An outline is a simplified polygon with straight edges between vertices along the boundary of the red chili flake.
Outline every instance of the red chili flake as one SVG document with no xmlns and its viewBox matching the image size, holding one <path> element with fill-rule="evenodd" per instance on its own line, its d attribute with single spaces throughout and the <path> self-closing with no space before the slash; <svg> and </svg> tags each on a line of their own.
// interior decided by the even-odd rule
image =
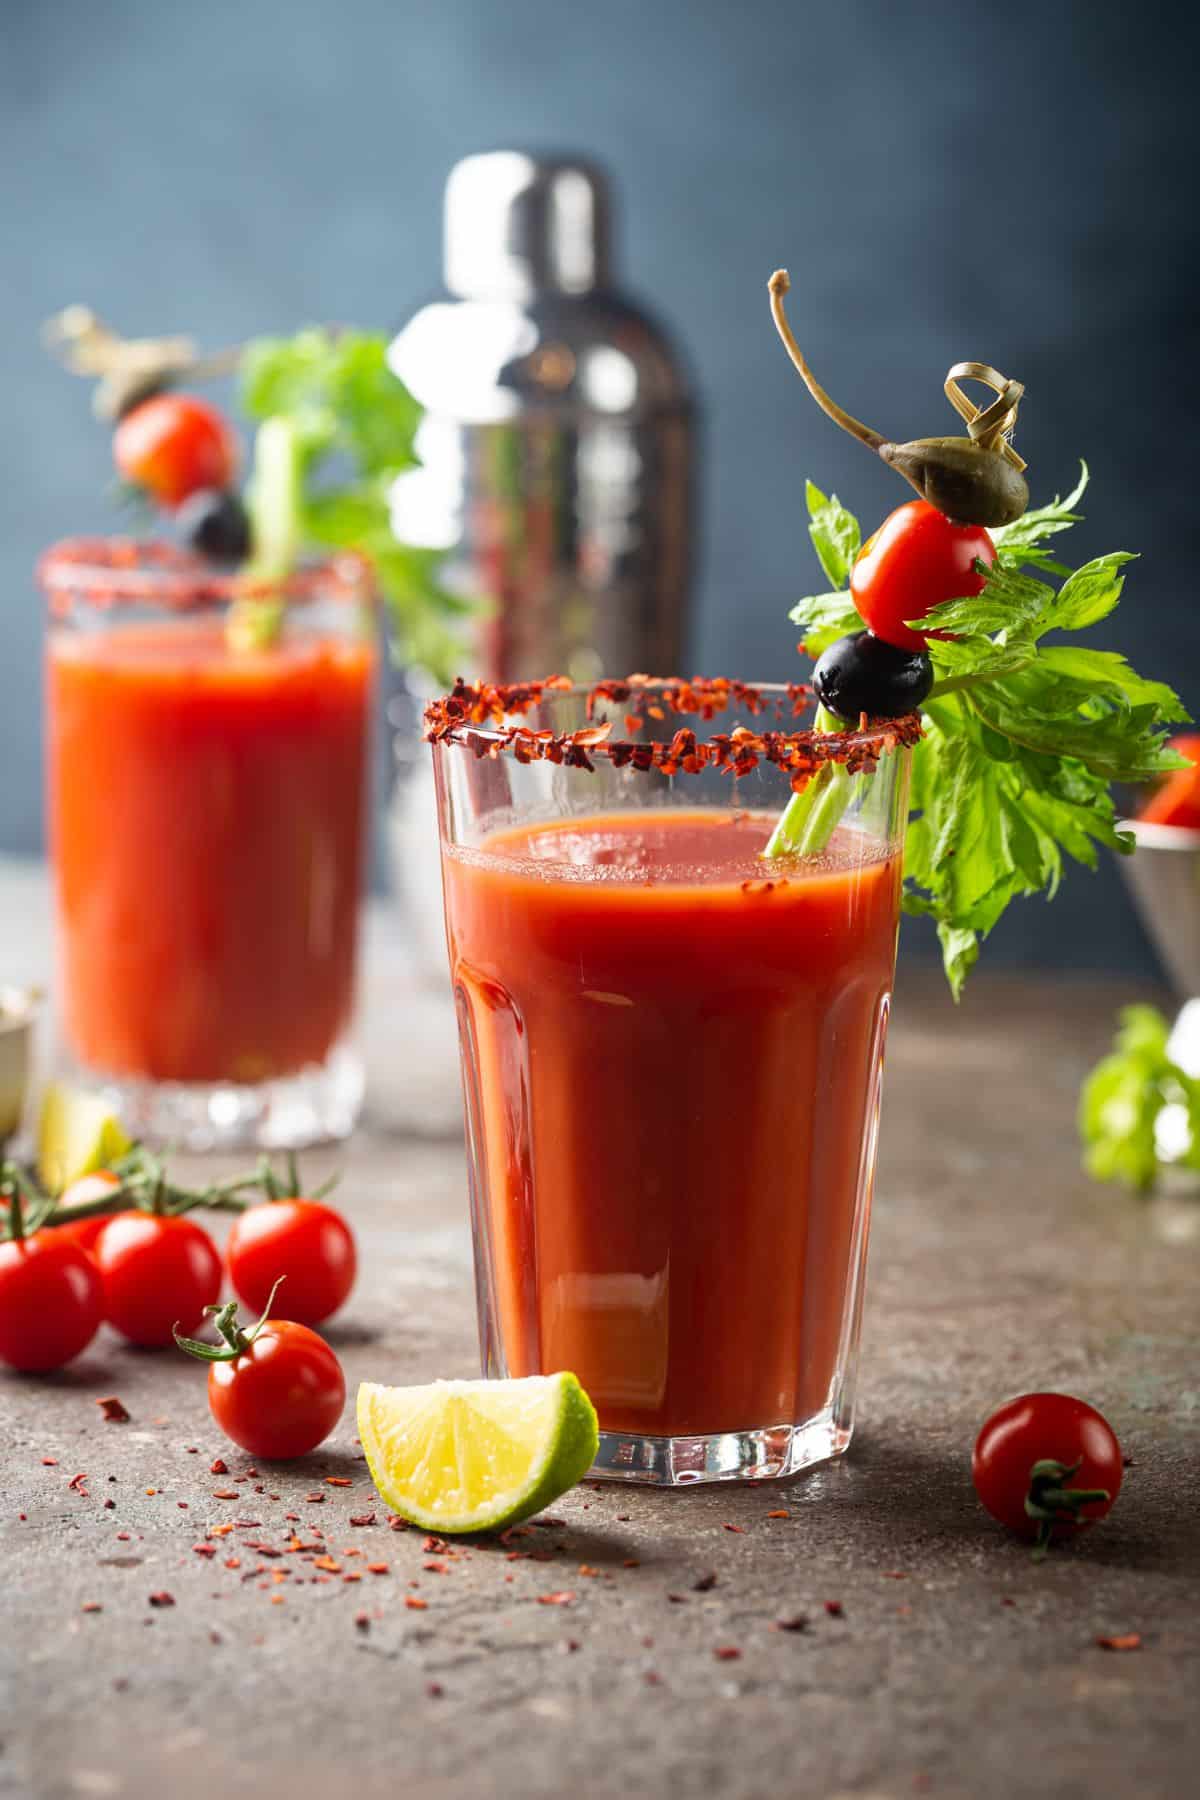
<svg viewBox="0 0 1200 1800">
<path fill-rule="evenodd" d="M 241 1568 L 241 1558 L 235 1555 L 231 1555 L 225 1559 L 224 1566 L 228 1569 L 235 1570 Z"/>
<path fill-rule="evenodd" d="M 543 1605 L 565 1606 L 573 1603 L 577 1597 L 573 1591 L 563 1590 L 537 1596 L 537 1603 Z"/>
<path fill-rule="evenodd" d="M 350 1517 L 348 1522 L 351 1527 L 362 1527 L 373 1526 L 376 1522 L 376 1514 L 372 1512 Z"/>
<path fill-rule="evenodd" d="M 240 1493 L 236 1490 L 214 1490 L 212 1496 L 213 1497 L 220 1500 L 231 1500 L 241 1498 Z"/>
<path fill-rule="evenodd" d="M 314 1504 L 324 1503 L 326 1497 L 322 1492 L 318 1491 L 309 1494 L 305 1497 L 307 1503 Z"/>
<path fill-rule="evenodd" d="M 325 1484 L 337 1487 L 349 1487 L 353 1486 L 353 1482 L 351 1478 L 328 1475 L 324 1477 Z"/>
<path fill-rule="evenodd" d="M 74 1475 L 68 1483 L 68 1490 L 73 1490 L 77 1492 L 83 1497 L 89 1497 L 88 1492 L 84 1485 L 88 1478 L 86 1472 L 81 1472 Z"/>
<path fill-rule="evenodd" d="M 229 1535 L 234 1529 L 232 1522 L 211 1525 L 207 1528 L 209 1537 L 221 1537 Z"/>
<path fill-rule="evenodd" d="M 103 1508 L 107 1510 L 115 1510 L 115 1500 L 108 1498 L 103 1501 Z"/>
<path fill-rule="evenodd" d="M 123 1531 L 117 1533 L 116 1536 L 118 1541 L 130 1541 L 130 1533 Z"/>
<path fill-rule="evenodd" d="M 367 1611 L 360 1611 L 355 1616 L 354 1623 L 356 1628 L 363 1633 L 369 1632 L 370 1628 L 370 1619 Z"/>
<path fill-rule="evenodd" d="M 625 1559 L 621 1565 L 627 1569 L 633 1569 L 641 1566 L 639 1559 Z"/>
<path fill-rule="evenodd" d="M 404 1596 L 404 1603 L 407 1608 L 413 1610 L 426 1610 L 428 1604 L 426 1600 L 410 1593 Z"/>
<path fill-rule="evenodd" d="M 281 1557 L 285 1552 L 270 1544 L 245 1541 L 244 1547 L 260 1556 L 273 1559 Z"/>
<path fill-rule="evenodd" d="M 24 1512 L 19 1512 L 17 1516 L 19 1521 L 27 1521 L 27 1514 Z"/>
<path fill-rule="evenodd" d="M 909 1578 L 907 1572 L 902 1570 L 887 1570 L 882 1572 L 885 1579 L 901 1580 Z"/>
<path fill-rule="evenodd" d="M 1013 1597 L 1005 1595 L 1001 1597 L 1001 1604 L 1008 1607 L 1015 1607 L 1017 1603 Z"/>
<path fill-rule="evenodd" d="M 410 1529 L 410 1522 L 398 1515 L 389 1515 L 387 1519 L 387 1525 L 389 1529 L 395 1532 L 404 1532 Z"/>
<path fill-rule="evenodd" d="M 385 1575 L 389 1573 L 389 1565 L 385 1562 L 373 1562 L 366 1565 L 367 1570 L 373 1574 L 378 1575 Z"/>
<path fill-rule="evenodd" d="M 353 1571 L 343 1574 L 342 1578 L 344 1583 L 355 1583 L 362 1580 L 362 1573 L 357 1571 Z"/>
<path fill-rule="evenodd" d="M 114 1395 L 96 1398 L 95 1404 L 102 1409 L 103 1422 L 129 1422 L 131 1415 L 120 1399 Z"/>
<path fill-rule="evenodd" d="M 808 1625 L 808 1616 L 802 1613 L 798 1613 L 784 1617 L 777 1618 L 773 1623 L 773 1629 L 789 1632 L 802 1632 L 806 1630 Z"/>
<path fill-rule="evenodd" d="M 643 1672 L 643 1681 L 648 1685 L 654 1686 L 662 1684 L 662 1676 L 656 1671 L 651 1669 Z"/>
<path fill-rule="evenodd" d="M 221 1475 L 229 1473 L 227 1465 L 222 1458 L 216 1457 L 210 1465 L 210 1473 L 214 1475 Z"/>
<path fill-rule="evenodd" d="M 254 1480 L 258 1478 L 260 1473 L 256 1467 L 249 1467 L 245 1472 L 246 1478 Z"/>
<path fill-rule="evenodd" d="M 315 1558 L 314 1567 L 333 1573 L 341 1573 L 341 1566 L 332 1556 L 325 1555 Z"/>
<path fill-rule="evenodd" d="M 199 1450 L 197 1446 L 189 1446 L 185 1448 L 187 1454 L 198 1454 Z"/>
<path fill-rule="evenodd" d="M 668 1602 L 676 1605 L 688 1603 L 684 1595 L 672 1592 L 668 1592 L 667 1597 Z"/>
<path fill-rule="evenodd" d="M 262 1521 L 255 1519 L 237 1519 L 232 1522 L 236 1529 L 252 1529 L 261 1527 Z"/>
<path fill-rule="evenodd" d="M 561 1641 L 559 1646 L 560 1652 L 566 1654 L 571 1654 L 576 1652 L 581 1648 L 581 1644 L 579 1640 L 569 1638 Z"/>
<path fill-rule="evenodd" d="M 435 1554 L 445 1552 L 448 1547 L 444 1539 L 434 1535 L 427 1535 L 422 1546 L 423 1552 Z"/>
<path fill-rule="evenodd" d="M 823 1602 L 825 1612 L 830 1616 L 839 1618 L 844 1616 L 844 1610 L 842 1602 L 835 1600 L 827 1600 Z"/>
<path fill-rule="evenodd" d="M 718 1584 L 718 1575 L 714 1572 L 708 1572 L 696 1580 L 693 1584 L 693 1592 L 709 1592 Z"/>
<path fill-rule="evenodd" d="M 730 1522 L 723 1522 L 723 1529 L 730 1533 L 745 1535 L 745 1528 Z"/>
<path fill-rule="evenodd" d="M 1100 1635 L 1095 1638 L 1096 1645 L 1104 1650 L 1119 1652 L 1136 1650 L 1142 1647 L 1142 1639 L 1140 1633 L 1127 1633 L 1116 1635 Z"/>
<path fill-rule="evenodd" d="M 425 1691 L 428 1698 L 435 1699 L 443 1697 L 445 1691 L 443 1685 L 436 1681 L 431 1681 L 426 1684 Z"/>
<path fill-rule="evenodd" d="M 103 1609 L 101 1603 L 94 1601 L 82 1603 L 80 1611 L 84 1613 L 100 1613 Z"/>
<path fill-rule="evenodd" d="M 41 1460 L 43 1466 L 57 1466 L 58 1459 L 51 1457 L 43 1457 Z"/>
<path fill-rule="evenodd" d="M 631 1515 L 616 1515 L 617 1522 L 629 1522 Z"/>
<path fill-rule="evenodd" d="M 569 1523 L 564 1519 L 548 1515 L 543 1515 L 531 1521 L 533 1527 L 542 1529 L 567 1528 Z"/>
<path fill-rule="evenodd" d="M 506 1554 L 506 1560 L 510 1561 L 519 1560 L 527 1560 L 531 1559 L 530 1553 L 525 1551 L 509 1550 Z"/>
<path fill-rule="evenodd" d="M 285 1596 L 279 1594 L 271 1595 L 270 1603 L 274 1605 L 281 1605 L 285 1603 Z"/>
<path fill-rule="evenodd" d="M 578 1570 L 579 1575 L 586 1578 L 594 1578 L 598 1576 L 599 1571 L 595 1568 L 585 1563 L 579 1565 Z"/>
<path fill-rule="evenodd" d="M 423 1562 L 422 1565 L 423 1570 L 444 1575 L 448 1572 L 448 1564 L 444 1561 L 431 1559 Z"/>
<path fill-rule="evenodd" d="M 299 1522 L 300 1516 L 290 1512 L 284 1514 L 284 1516 L 286 1521 L 293 1522 Z M 352 1518 L 351 1524 L 356 1523 Z"/>
<path fill-rule="evenodd" d="M 726 1661 L 739 1660 L 742 1654 L 739 1648 L 728 1645 L 714 1647 L 713 1655 L 717 1660 Z"/>
<path fill-rule="evenodd" d="M 157 1495 L 158 1491 L 155 1487 L 147 1487 L 144 1491 L 148 1497 L 153 1497 Z"/>
<path fill-rule="evenodd" d="M 172 1594 L 166 1590 L 161 1590 L 148 1596 L 149 1603 L 152 1607 L 159 1608 L 173 1607 L 176 1603 Z"/>
<path fill-rule="evenodd" d="M 177 1508 L 185 1510 L 189 1509 L 189 1503 L 181 1500 L 177 1502 Z"/>
<path fill-rule="evenodd" d="M 766 1516 L 770 1519 L 786 1519 L 790 1517 L 788 1509 L 782 1508 L 769 1511 Z"/>
<path fill-rule="evenodd" d="M 218 1553 L 215 1545 L 209 1542 L 202 1542 L 192 1546 L 193 1553 L 206 1558 L 213 1558 Z"/>
</svg>

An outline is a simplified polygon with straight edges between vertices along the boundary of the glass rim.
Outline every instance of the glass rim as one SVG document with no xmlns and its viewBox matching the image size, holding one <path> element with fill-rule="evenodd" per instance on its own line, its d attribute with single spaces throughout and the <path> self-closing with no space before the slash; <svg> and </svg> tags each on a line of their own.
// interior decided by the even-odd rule
<svg viewBox="0 0 1200 1800">
<path fill-rule="evenodd" d="M 724 677 L 683 679 L 636 676 L 580 684 L 560 675 L 525 683 L 501 684 L 459 679 L 449 692 L 428 703 L 424 717 L 426 743 L 467 749 L 478 759 L 512 755 L 520 764 L 542 761 L 592 770 L 594 756 L 641 772 L 696 773 L 709 766 L 744 775 L 765 760 L 800 781 L 828 762 L 844 765 L 850 772 L 872 771 L 883 755 L 914 745 L 922 734 L 920 715 L 914 711 L 895 719 L 860 718 L 859 724 L 828 732 L 811 728 L 787 730 L 785 721 L 798 719 L 817 698 L 809 684 L 749 683 Z M 554 698 L 584 698 L 589 722 L 598 704 L 626 705 L 624 738 L 615 738 L 611 721 L 562 732 L 534 728 L 523 722 L 531 710 Z M 635 736 L 646 718 L 699 718 L 706 726 L 733 706 L 757 718 L 769 714 L 774 723 L 757 732 L 743 725 L 701 736 L 682 722 L 669 740 L 649 741 Z"/>
<path fill-rule="evenodd" d="M 279 579 L 250 578 L 238 570 L 221 570 L 199 555 L 162 539 L 146 540 L 117 536 L 63 538 L 43 552 L 35 566 L 35 581 L 52 605 L 69 598 L 102 608 L 148 603 L 179 611 L 238 600 L 271 599 L 302 603 L 317 599 L 362 600 L 373 590 L 369 562 L 350 551 L 306 562 Z"/>
</svg>

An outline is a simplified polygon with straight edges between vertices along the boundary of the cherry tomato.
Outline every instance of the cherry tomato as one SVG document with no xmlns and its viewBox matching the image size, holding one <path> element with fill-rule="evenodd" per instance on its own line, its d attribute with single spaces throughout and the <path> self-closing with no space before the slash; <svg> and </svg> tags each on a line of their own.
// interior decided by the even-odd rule
<svg viewBox="0 0 1200 1800">
<path fill-rule="evenodd" d="M 356 1252 L 353 1234 L 341 1214 L 328 1204 L 299 1197 L 273 1199 L 238 1216 L 225 1247 L 231 1284 L 248 1308 L 260 1313 L 267 1307 L 273 1286 L 280 1277 L 287 1278 L 283 1293 L 289 1315 L 299 1322 L 314 1325 L 327 1318 L 343 1304 L 352 1289 L 356 1272 Z"/>
<path fill-rule="evenodd" d="M 225 489 L 231 485 L 239 463 L 237 441 L 228 422 L 216 408 L 195 396 L 167 391 L 144 400 L 119 420 L 113 435 L 113 456 L 122 479 L 146 490 L 161 505 L 174 509 L 199 489 Z"/>
<path fill-rule="evenodd" d="M 95 1244 L 94 1255 L 103 1281 L 105 1314 L 109 1322 L 132 1343 L 149 1347 L 170 1345 L 176 1323 L 182 1332 L 193 1332 L 203 1319 L 205 1308 L 216 1301 L 220 1291 L 222 1274 L 220 1256 L 210 1236 L 189 1218 L 134 1211 L 119 1215 L 108 1223 Z"/>
<path fill-rule="evenodd" d="M 1194 767 L 1173 771 L 1159 783 L 1139 813 L 1139 819 L 1151 823 L 1169 825 L 1192 830 L 1200 830 L 1200 735 L 1186 734 L 1170 739 L 1169 747 L 1190 760 Z"/>
<path fill-rule="evenodd" d="M 85 1251 L 52 1229 L 0 1243 L 0 1360 L 19 1370 L 34 1372 L 57 1368 L 81 1352 L 92 1339 L 104 1316 L 102 1284 L 96 1267 Z"/>
<path fill-rule="evenodd" d="M 850 573 L 850 591 L 860 616 L 875 636 L 894 646 L 911 650 L 923 650 L 927 637 L 947 636 L 936 631 L 924 633 L 910 629 L 905 621 L 921 618 L 934 606 L 953 598 L 979 595 L 985 583 L 974 567 L 976 559 L 990 566 L 996 554 L 991 537 L 984 527 L 954 523 L 929 503 L 919 499 L 904 504 L 889 515 L 861 549 Z"/>
<path fill-rule="evenodd" d="M 1031 1393 L 1011 1400 L 990 1416 L 980 1432 L 973 1452 L 972 1476 L 979 1499 L 992 1516 L 1018 1534 L 1044 1543 L 1051 1537 L 1069 1536 L 1107 1515 L 1119 1494 L 1124 1463 L 1118 1440 L 1103 1416 L 1087 1403 L 1059 1393 Z M 1027 1511 L 1027 1498 L 1036 1510 Z"/>
<path fill-rule="evenodd" d="M 244 1335 L 247 1346 L 229 1360 L 212 1361 L 208 1374 L 208 1394 L 211 1413 L 225 1434 L 256 1458 L 282 1460 L 304 1455 L 324 1440 L 339 1422 L 345 1402 L 345 1380 L 339 1361 L 329 1345 L 306 1325 L 269 1318 L 257 1330 Z"/>
<path fill-rule="evenodd" d="M 72 1208 L 94 1202 L 121 1186 L 120 1178 L 108 1171 L 98 1171 L 73 1181 L 60 1195 L 57 1204 L 59 1209 L 69 1212 Z M 56 1234 L 92 1253 L 99 1237 L 115 1215 L 98 1214 L 75 1222 L 68 1220 L 52 1227 Z"/>
</svg>

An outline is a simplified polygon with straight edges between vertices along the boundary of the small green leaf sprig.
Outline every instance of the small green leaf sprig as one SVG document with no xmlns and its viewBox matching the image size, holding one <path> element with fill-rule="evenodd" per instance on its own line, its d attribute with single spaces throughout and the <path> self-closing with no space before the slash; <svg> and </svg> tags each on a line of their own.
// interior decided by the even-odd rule
<svg viewBox="0 0 1200 1800">
<path fill-rule="evenodd" d="M 1145 1004 L 1126 1007 L 1121 1012 L 1112 1050 L 1092 1069 L 1081 1090 L 1078 1119 L 1085 1168 L 1096 1180 L 1118 1183 L 1140 1194 L 1152 1189 L 1159 1171 L 1157 1125 L 1166 1107 L 1182 1107 L 1187 1123 L 1187 1140 L 1171 1167 L 1200 1172 L 1200 1083 L 1171 1058 L 1168 1048 L 1171 1025 L 1157 1008 Z"/>
<path fill-rule="evenodd" d="M 1053 555 L 1046 542 L 1076 524 L 1089 473 L 1085 464 L 1074 492 L 991 532 L 998 553 L 994 565 L 975 564 L 985 583 L 980 595 L 949 600 L 913 623 L 954 633 L 953 641 L 929 640 L 936 682 L 923 708 L 923 737 L 915 748 L 904 864 L 904 909 L 935 920 L 950 988 L 957 999 L 984 940 L 1014 898 L 1039 892 L 1054 896 L 1068 858 L 1094 870 L 1100 847 L 1130 853 L 1133 837 L 1118 828 L 1111 784 L 1138 784 L 1184 764 L 1164 743 L 1164 730 L 1190 716 L 1169 685 L 1140 676 L 1120 654 L 1059 640 L 1058 634 L 1083 632 L 1108 616 L 1120 600 L 1129 554 L 1112 552 L 1073 571 Z M 832 642 L 863 625 L 845 586 L 862 540 L 857 521 L 839 501 L 808 483 L 809 532 L 832 591 L 801 600 L 790 614 L 814 659 Z M 818 808 L 827 825 L 832 801 L 847 805 L 851 789 L 843 769 L 826 777 L 844 793 L 795 795 L 766 849 L 770 856 L 812 847 L 809 822 Z"/>
</svg>

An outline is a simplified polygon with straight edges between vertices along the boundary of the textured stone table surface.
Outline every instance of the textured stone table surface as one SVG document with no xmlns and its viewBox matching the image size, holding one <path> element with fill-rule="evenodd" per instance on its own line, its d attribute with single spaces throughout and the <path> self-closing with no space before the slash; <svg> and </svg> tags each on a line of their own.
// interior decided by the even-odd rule
<svg viewBox="0 0 1200 1800">
<path fill-rule="evenodd" d="M 765 1795 L 1152 1796 L 1193 1793 L 1200 1746 L 1200 1204 L 1139 1202 L 1093 1187 L 1079 1173 L 1071 1119 L 1079 1077 L 1106 1041 L 1119 986 L 980 978 L 959 1011 L 924 972 L 902 980 L 893 1025 L 868 1292 L 859 1429 L 848 1457 L 791 1483 L 661 1494 L 612 1485 L 579 1488 L 512 1548 L 470 1544 L 450 1560 L 424 1551 L 420 1533 L 388 1531 L 347 1422 L 317 1457 L 253 1476 L 208 1420 L 202 1371 L 174 1356 L 133 1353 L 105 1331 L 66 1373 L 37 1380 L 0 1374 L 1 1792 L 35 1796 L 295 1796 Z M 361 1238 L 363 1277 L 343 1322 L 330 1330 L 350 1380 L 414 1381 L 475 1370 L 469 1239 L 452 1032 L 446 997 L 414 988 L 384 924 L 375 921 L 366 987 L 371 1097 L 364 1128 L 342 1156 L 313 1158 L 313 1174 L 344 1160 L 343 1198 Z M 1101 1531 L 1038 1567 L 978 1510 L 967 1471 L 973 1432 L 994 1401 L 1039 1385 L 1076 1391 L 1103 1407 L 1133 1460 L 1117 1510 Z M 44 973 L 46 922 L 41 873 L 12 869 L 0 876 L 6 978 Z M 287 1545 L 292 1512 L 302 1543 L 323 1542 L 335 1568 L 254 1550 Z M 102 1424 L 95 1397 L 121 1396 L 132 1422 Z M 1140 1633 L 1140 1650 L 1107 1652 L 1097 1637 Z M 781 1632 L 773 1622 L 799 1613 L 807 1629 Z"/>
</svg>

